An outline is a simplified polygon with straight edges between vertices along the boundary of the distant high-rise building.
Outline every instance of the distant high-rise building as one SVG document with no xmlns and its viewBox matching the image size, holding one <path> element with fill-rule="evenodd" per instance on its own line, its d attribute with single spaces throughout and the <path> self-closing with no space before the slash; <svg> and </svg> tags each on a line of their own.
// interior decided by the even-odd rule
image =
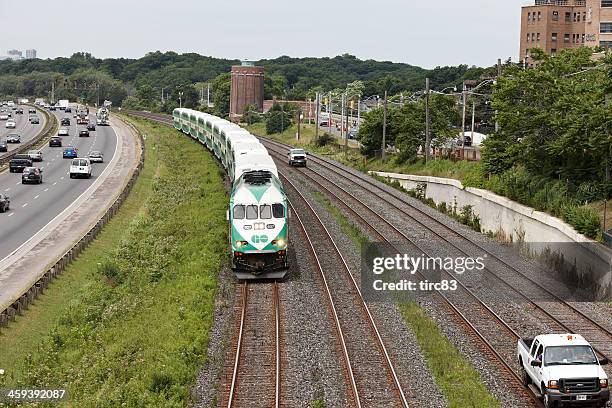
<svg viewBox="0 0 612 408">
<path fill-rule="evenodd" d="M 519 60 L 526 61 L 528 65 L 534 65 L 530 58 L 530 49 L 539 48 L 549 54 L 554 54 L 562 49 L 586 46 L 592 47 L 600 46 L 612 49 L 612 0 L 535 0 L 534 5 L 522 7 Z"/>
<path fill-rule="evenodd" d="M 7 53 L 8 57 L 14 60 L 19 60 L 23 58 L 23 55 L 21 51 L 14 49 L 7 51 Z"/>
<path fill-rule="evenodd" d="M 29 49 L 27 50 L 26 51 L 26 59 L 36 59 L 36 55 L 37 53 L 35 49 Z"/>
</svg>

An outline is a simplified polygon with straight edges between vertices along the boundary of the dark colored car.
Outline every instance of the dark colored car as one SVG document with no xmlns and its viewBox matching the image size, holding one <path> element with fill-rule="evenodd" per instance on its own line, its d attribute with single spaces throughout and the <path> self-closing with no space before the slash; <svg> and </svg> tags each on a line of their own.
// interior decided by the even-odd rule
<svg viewBox="0 0 612 408">
<path fill-rule="evenodd" d="M 62 139 L 56 135 L 49 140 L 49 147 L 62 147 Z"/>
<path fill-rule="evenodd" d="M 30 108 L 28 111 L 29 114 L 36 114 L 36 109 L 34 108 Z"/>
<path fill-rule="evenodd" d="M 0 152 L 7 152 L 8 150 L 8 146 L 6 140 L 0 140 Z"/>
<path fill-rule="evenodd" d="M 7 143 L 21 143 L 20 136 L 20 135 L 15 133 L 13 134 L 9 134 L 7 137 Z"/>
<path fill-rule="evenodd" d="M 78 155 L 78 150 L 74 147 L 66 147 L 63 152 L 63 158 L 71 158 L 69 159 L 76 158 Z"/>
<path fill-rule="evenodd" d="M 35 167 L 26 167 L 22 173 L 22 184 L 26 184 L 31 183 L 40 184 L 43 182 L 42 169 Z"/>
<path fill-rule="evenodd" d="M 37 116 L 33 116 L 29 118 L 30 123 L 33 124 L 39 124 L 39 118 Z"/>
<path fill-rule="evenodd" d="M 70 107 L 66 107 L 65 110 L 66 113 L 70 113 L 72 112 Z"/>
<path fill-rule="evenodd" d="M 64 126 L 70 126 L 71 120 L 70 122 L 70 118 L 66 117 L 65 117 L 61 119 L 61 125 Z"/>
<path fill-rule="evenodd" d="M 0 194 L 0 212 L 4 213 L 10 209 L 10 198 L 7 196 L 3 194 Z"/>
<path fill-rule="evenodd" d="M 31 158 L 27 155 L 19 154 L 14 156 L 14 158 L 10 160 L 9 165 L 9 172 L 21 172 L 28 167 L 32 167 L 32 162 Z"/>
<path fill-rule="evenodd" d="M 56 109 L 55 105 L 51 105 L 49 108 L 50 111 L 56 111 Z"/>
<path fill-rule="evenodd" d="M 88 130 L 86 129 L 81 129 L 79 132 L 79 137 L 89 137 L 90 135 Z"/>
<path fill-rule="evenodd" d="M 96 130 L 96 126 L 95 123 L 90 122 L 89 124 L 88 122 L 87 129 L 89 131 L 94 131 Z"/>
<path fill-rule="evenodd" d="M 15 111 L 16 114 L 23 114 L 23 109 L 21 108 L 17 108 Z"/>
</svg>

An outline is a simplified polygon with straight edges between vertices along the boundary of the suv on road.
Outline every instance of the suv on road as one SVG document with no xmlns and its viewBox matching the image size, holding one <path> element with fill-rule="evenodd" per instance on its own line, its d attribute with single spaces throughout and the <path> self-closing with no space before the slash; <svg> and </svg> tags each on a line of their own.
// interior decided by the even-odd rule
<svg viewBox="0 0 612 408">
<path fill-rule="evenodd" d="M 580 334 L 547 334 L 537 336 L 533 339 L 519 339 L 517 347 L 517 355 L 520 372 L 524 385 L 530 388 L 533 393 L 543 399 L 546 408 L 561 407 L 574 404 L 587 404 L 598 407 L 605 407 L 610 395 L 608 379 L 602 366 L 608 364 L 607 358 L 598 358 L 593 348 Z"/>
<path fill-rule="evenodd" d="M 21 143 L 20 135 L 15 133 L 14 133 L 7 135 L 7 140 L 6 138 L 7 143 Z"/>
<path fill-rule="evenodd" d="M 70 168 L 70 178 L 81 177 L 91 178 L 91 171 L 92 169 L 90 160 L 85 158 L 77 158 L 72 160 Z"/>
<path fill-rule="evenodd" d="M 25 167 L 22 173 L 22 184 L 32 183 L 41 184 L 43 181 L 43 177 L 42 175 L 43 169 L 35 167 Z"/>
<path fill-rule="evenodd" d="M 57 136 L 53 136 L 49 141 L 49 147 L 62 147 L 62 140 L 61 138 Z"/>
<path fill-rule="evenodd" d="M 302 149 L 297 148 L 299 149 L 290 149 L 289 154 L 288 152 L 289 160 L 288 158 L 289 165 L 296 166 L 306 166 L 307 159 L 306 158 L 307 153 Z"/>
<path fill-rule="evenodd" d="M 69 129 L 65 127 L 61 127 L 58 132 L 58 136 L 69 136 Z"/>
<path fill-rule="evenodd" d="M 10 160 L 9 165 L 9 170 L 11 173 L 16 172 L 21 172 L 27 167 L 32 167 L 32 162 L 31 158 L 27 155 L 22 154 L 14 155 L 14 158 Z"/>
<path fill-rule="evenodd" d="M 33 162 L 42 162 L 43 160 L 43 155 L 42 151 L 38 150 L 29 150 L 27 153 L 27 155 L 31 158 Z"/>
<path fill-rule="evenodd" d="M 65 117 L 61 119 L 61 126 L 70 126 L 71 123 L 70 118 L 66 117 Z"/>
<path fill-rule="evenodd" d="M 9 210 L 10 208 L 10 199 L 9 197 L 5 195 L 0 193 L 0 213 L 3 213 Z"/>
</svg>

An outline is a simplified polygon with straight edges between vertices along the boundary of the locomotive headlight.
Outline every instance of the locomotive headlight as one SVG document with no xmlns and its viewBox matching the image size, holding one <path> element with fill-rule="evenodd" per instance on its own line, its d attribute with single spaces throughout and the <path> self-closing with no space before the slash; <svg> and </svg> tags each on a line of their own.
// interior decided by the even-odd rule
<svg viewBox="0 0 612 408">
<path fill-rule="evenodd" d="M 235 244 L 235 246 L 238 248 L 242 248 L 240 247 L 244 246 L 244 241 L 238 240 L 237 240 Z"/>
<path fill-rule="evenodd" d="M 281 238 L 276 241 L 276 245 L 279 247 L 283 247 L 285 245 L 285 241 Z"/>
</svg>

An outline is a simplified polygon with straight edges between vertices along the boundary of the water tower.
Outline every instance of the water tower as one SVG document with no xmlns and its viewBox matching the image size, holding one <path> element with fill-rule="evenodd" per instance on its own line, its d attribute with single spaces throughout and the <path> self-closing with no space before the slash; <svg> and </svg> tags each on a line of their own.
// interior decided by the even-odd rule
<svg viewBox="0 0 612 408">
<path fill-rule="evenodd" d="M 263 109 L 264 91 L 264 68 L 255 66 L 253 62 L 247 61 L 243 61 L 241 65 L 231 67 L 231 87 L 230 110 L 230 120 L 237 122 L 244 113 L 246 106 L 251 105 L 255 105 L 261 113 Z"/>
</svg>

